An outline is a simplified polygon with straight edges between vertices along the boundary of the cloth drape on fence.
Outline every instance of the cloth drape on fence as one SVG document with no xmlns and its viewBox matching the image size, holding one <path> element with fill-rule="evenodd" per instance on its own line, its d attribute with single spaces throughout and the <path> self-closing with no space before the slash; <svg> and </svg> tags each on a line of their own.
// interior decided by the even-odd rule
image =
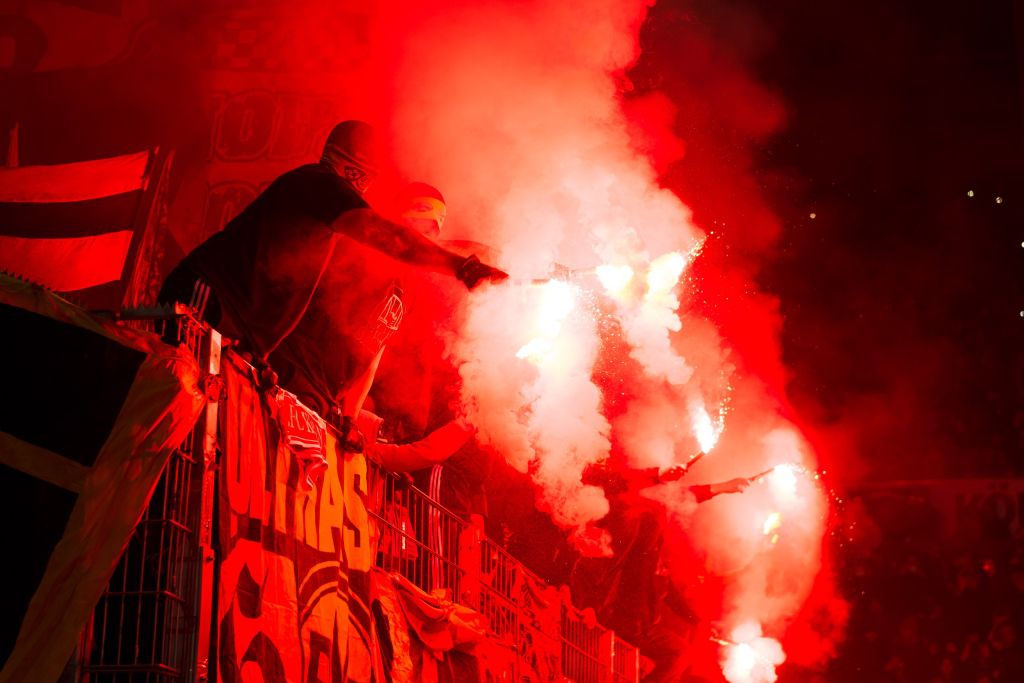
<svg viewBox="0 0 1024 683">
<path fill-rule="evenodd" d="M 5 546 L 18 551 L 18 561 L 8 563 L 5 608 L 0 619 L 0 681 L 54 681 L 60 675 L 92 610 L 101 595 L 169 457 L 191 430 L 205 400 L 198 388 L 198 364 L 188 351 L 163 344 L 153 335 L 126 328 L 95 317 L 51 292 L 0 274 L 0 373 L 7 379 L 0 400 L 0 503 L 6 521 Z"/>
</svg>

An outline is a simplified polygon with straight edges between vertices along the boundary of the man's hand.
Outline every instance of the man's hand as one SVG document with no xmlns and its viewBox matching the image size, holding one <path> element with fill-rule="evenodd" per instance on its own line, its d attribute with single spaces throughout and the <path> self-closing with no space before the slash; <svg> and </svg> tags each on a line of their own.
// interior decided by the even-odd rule
<svg viewBox="0 0 1024 683">
<path fill-rule="evenodd" d="M 679 479 L 687 472 L 688 468 L 686 465 L 675 465 L 661 472 L 658 477 L 658 481 L 662 483 L 674 481 Z"/>
<path fill-rule="evenodd" d="M 351 453 L 361 453 L 365 452 L 365 437 L 357 427 L 355 422 L 351 417 L 346 415 L 341 417 L 339 428 L 340 436 L 339 445 L 343 451 Z"/>
<path fill-rule="evenodd" d="M 497 282 L 508 278 L 508 274 L 498 269 L 483 263 L 474 254 L 465 259 L 455 274 L 457 279 L 463 282 L 468 289 L 472 290 L 484 280 L 489 280 L 493 282 Z"/>
<path fill-rule="evenodd" d="M 254 360 L 253 365 L 257 373 L 257 385 L 259 390 L 266 392 L 276 387 L 279 380 L 278 374 L 264 361 Z"/>
</svg>

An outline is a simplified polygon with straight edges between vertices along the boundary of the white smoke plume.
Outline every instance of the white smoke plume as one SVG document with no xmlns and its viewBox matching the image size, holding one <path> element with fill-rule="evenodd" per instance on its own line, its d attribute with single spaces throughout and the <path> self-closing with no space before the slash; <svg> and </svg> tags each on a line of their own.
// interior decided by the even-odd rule
<svg viewBox="0 0 1024 683">
<path fill-rule="evenodd" d="M 529 470 L 540 487 L 540 502 L 563 527 L 578 527 L 608 512 L 602 491 L 579 484 L 582 468 L 609 456 L 609 426 L 602 412 L 602 395 L 590 376 L 600 346 L 593 304 L 584 290 L 603 290 L 592 270 L 603 264 L 635 270 L 635 294 L 623 298 L 616 308 L 635 357 L 652 376 L 682 387 L 693 371 L 671 347 L 670 335 L 680 329 L 676 286 L 688 259 L 705 237 L 690 221 L 690 212 L 675 195 L 659 186 L 649 160 L 634 150 L 617 93 L 623 72 L 638 55 L 638 30 L 647 10 L 644 2 L 576 3 L 547 0 L 527 3 L 448 3 L 442 12 L 402 6 L 413 31 L 404 35 L 396 68 L 395 150 L 401 166 L 441 187 L 450 203 L 454 237 L 467 237 L 500 249 L 500 264 L 517 278 L 545 277 L 559 265 L 585 271 L 570 289 L 578 299 L 557 335 L 536 335 L 533 305 L 542 305 L 550 288 L 506 286 L 471 297 L 468 327 L 453 351 L 461 361 L 467 411 L 487 441 L 496 446 L 517 470 Z M 662 457 L 671 463 L 674 456 L 665 447 Z"/>
<path fill-rule="evenodd" d="M 558 280 L 542 285 L 489 287 L 474 298 L 465 327 L 455 345 L 455 355 L 465 359 L 460 370 L 463 380 L 463 399 L 468 419 L 480 429 L 480 439 L 496 448 L 518 471 L 530 472 L 540 487 L 540 503 L 562 527 L 578 528 L 607 514 L 608 505 L 600 488 L 579 484 L 585 464 L 605 457 L 609 449 L 609 425 L 600 411 L 600 390 L 591 382 L 590 371 L 599 346 L 592 317 L 578 303 L 575 288 Z"/>
<path fill-rule="evenodd" d="M 758 379 L 746 375 L 713 324 L 688 308 L 685 274 L 707 238 L 678 197 L 660 186 L 650 160 L 635 150 L 620 99 L 624 72 L 638 55 L 638 33 L 649 3 L 639 0 L 596 3 L 557 0 L 519 2 L 385 3 L 371 31 L 371 47 L 390 88 L 390 129 L 397 164 L 408 176 L 436 183 L 449 201 L 448 238 L 469 238 L 494 248 L 515 281 L 472 294 L 464 328 L 452 351 L 461 364 L 464 408 L 484 439 L 536 482 L 538 504 L 575 537 L 609 510 L 602 490 L 580 484 L 585 466 L 605 460 L 617 444 L 633 467 L 670 466 L 706 451 L 683 483 L 650 493 L 665 503 L 675 524 L 668 533 L 686 533 L 710 573 L 723 578 L 724 590 L 713 607 L 689 593 L 701 616 L 719 620 L 727 632 L 751 623 L 759 629 L 748 647 L 772 650 L 758 656 L 773 664 L 761 675 L 756 660 L 746 674 L 729 669 L 728 680 L 771 680 L 783 656 L 759 630 L 778 636 L 807 596 L 819 562 L 827 501 L 817 484 L 803 474 L 786 484 L 764 480 L 740 494 L 723 495 L 698 506 L 684 486 L 746 476 L 791 461 L 813 471 L 815 458 Z M 633 398 L 611 419 L 605 414 L 607 399 L 592 372 L 604 346 L 602 316 L 613 315 L 636 372 L 628 380 Z M 557 271 L 557 265 L 574 272 L 557 284 L 528 284 Z"/>
<path fill-rule="evenodd" d="M 762 636 L 760 625 L 755 622 L 744 622 L 731 631 L 731 642 L 723 643 L 722 656 L 722 672 L 728 683 L 773 683 L 778 679 L 776 667 L 784 662 L 786 658 L 780 643 L 776 640 Z"/>
</svg>

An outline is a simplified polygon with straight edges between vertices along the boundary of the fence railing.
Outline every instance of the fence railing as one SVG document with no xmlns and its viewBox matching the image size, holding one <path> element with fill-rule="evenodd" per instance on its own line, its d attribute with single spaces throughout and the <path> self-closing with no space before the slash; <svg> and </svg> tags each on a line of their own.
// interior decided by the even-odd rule
<svg viewBox="0 0 1024 683">
<path fill-rule="evenodd" d="M 486 536 L 482 530 L 452 512 L 401 477 L 371 462 L 368 473 L 374 507 L 370 514 L 378 539 L 377 566 L 400 574 L 425 591 L 441 595 L 479 612 L 486 617 L 490 635 L 522 652 L 526 647 L 525 638 L 542 638 L 556 640 L 560 649 L 559 669 L 562 676 L 577 683 L 595 683 L 639 681 L 640 658 L 638 650 L 570 604 L 559 600 L 560 620 L 548 619 L 530 612 L 534 609 L 524 597 L 528 583 L 534 586 L 543 585 L 543 581 Z"/>
<path fill-rule="evenodd" d="M 205 680 L 205 666 L 209 627 L 202 616 L 204 602 L 208 605 L 213 593 L 210 536 L 212 524 L 212 487 L 217 403 L 210 403 L 185 441 L 171 454 L 149 502 L 84 632 L 79 646 L 80 680 L 90 683 L 152 683 Z M 205 371 L 215 374 L 219 369 L 220 335 L 184 313 L 162 320 L 135 320 L 133 326 L 168 334 L 192 351 Z"/>
<path fill-rule="evenodd" d="M 79 680 L 84 683 L 206 682 L 211 635 L 215 569 L 213 504 L 215 487 L 217 404 L 211 402 L 188 438 L 172 455 L 80 643 Z M 440 594 L 485 616 L 490 636 L 518 652 L 515 676 L 519 680 L 523 653 L 541 640 L 558 656 L 555 673 L 577 683 L 638 682 L 640 652 L 560 598 L 544 609 L 549 613 L 540 615 L 535 602 L 527 597 L 546 584 L 477 528 L 398 476 L 369 461 L 371 533 L 377 535 L 376 566 L 397 573 L 428 593 Z M 220 335 L 179 310 L 173 319 L 142 324 L 174 338 L 193 352 L 206 373 L 219 373 Z"/>
</svg>

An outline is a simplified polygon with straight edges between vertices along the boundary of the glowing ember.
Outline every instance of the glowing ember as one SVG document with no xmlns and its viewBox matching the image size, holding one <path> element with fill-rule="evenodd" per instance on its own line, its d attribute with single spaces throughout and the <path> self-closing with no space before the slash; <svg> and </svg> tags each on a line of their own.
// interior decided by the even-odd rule
<svg viewBox="0 0 1024 683">
<path fill-rule="evenodd" d="M 776 530 L 781 526 L 782 518 L 780 513 L 776 511 L 771 513 L 765 520 L 762 526 L 762 532 L 766 536 Z"/>
<path fill-rule="evenodd" d="M 678 283 L 687 262 L 685 257 L 680 252 L 670 252 L 653 260 L 648 269 L 647 278 L 648 291 L 644 298 L 651 299 L 663 295 L 671 291 Z"/>
<path fill-rule="evenodd" d="M 602 285 L 611 296 L 620 297 L 632 281 L 634 276 L 634 271 L 629 265 L 601 265 L 596 268 L 595 272 Z"/>
</svg>

